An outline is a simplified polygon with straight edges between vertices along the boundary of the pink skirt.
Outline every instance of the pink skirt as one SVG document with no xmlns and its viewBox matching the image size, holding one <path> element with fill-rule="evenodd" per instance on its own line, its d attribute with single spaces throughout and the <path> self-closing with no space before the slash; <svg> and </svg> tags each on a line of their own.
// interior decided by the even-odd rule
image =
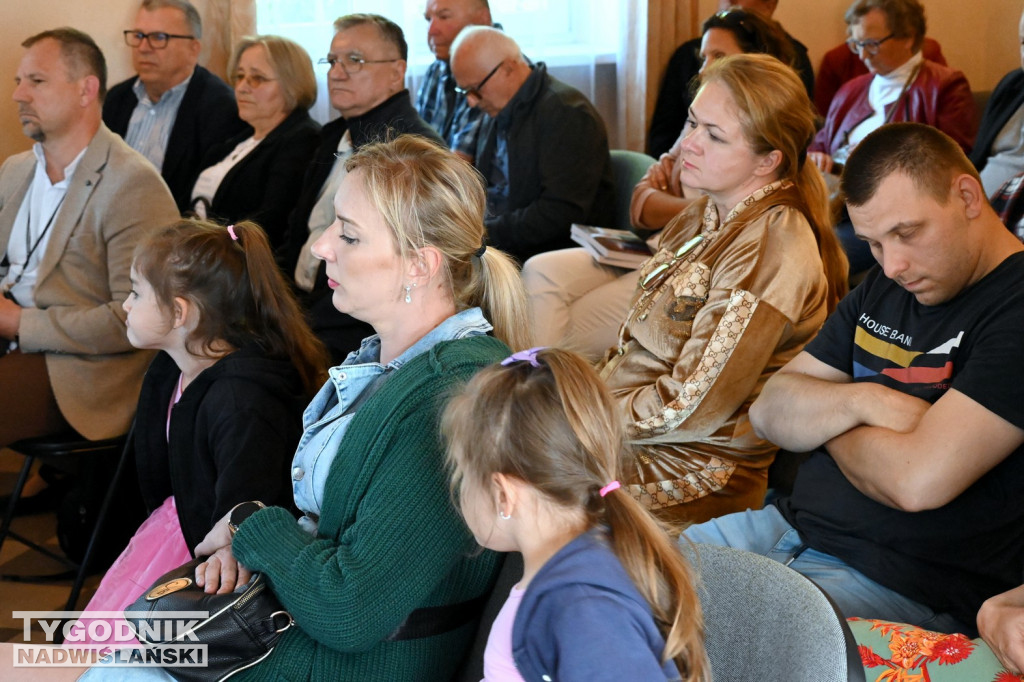
<svg viewBox="0 0 1024 682">
<path fill-rule="evenodd" d="M 96 618 L 88 618 L 89 612 L 121 612 L 147 590 L 159 577 L 192 559 L 180 527 L 174 497 L 170 496 L 143 523 L 104 576 L 95 594 L 88 604 L 82 617 L 66 638 L 66 646 L 99 645 L 139 645 L 133 638 L 125 638 L 127 623 L 120 617 L 105 616 Z"/>
</svg>

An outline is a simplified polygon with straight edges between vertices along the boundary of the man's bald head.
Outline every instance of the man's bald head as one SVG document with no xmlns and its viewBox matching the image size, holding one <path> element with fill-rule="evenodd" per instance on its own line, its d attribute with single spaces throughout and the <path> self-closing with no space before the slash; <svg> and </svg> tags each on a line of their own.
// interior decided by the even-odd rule
<svg viewBox="0 0 1024 682">
<path fill-rule="evenodd" d="M 529 77 L 531 69 L 524 59 L 516 42 L 504 32 L 489 27 L 474 26 L 463 29 L 452 45 L 451 58 L 452 72 L 459 86 L 468 91 L 467 98 L 471 106 L 479 108 L 489 115 L 494 116 L 504 108 Z"/>
<path fill-rule="evenodd" d="M 495 62 L 505 59 L 514 59 L 521 58 L 521 52 L 519 47 L 513 39 L 502 31 L 494 28 L 482 26 L 471 26 L 464 29 L 454 41 L 452 51 L 453 55 L 461 51 L 468 59 L 482 59 Z"/>
</svg>

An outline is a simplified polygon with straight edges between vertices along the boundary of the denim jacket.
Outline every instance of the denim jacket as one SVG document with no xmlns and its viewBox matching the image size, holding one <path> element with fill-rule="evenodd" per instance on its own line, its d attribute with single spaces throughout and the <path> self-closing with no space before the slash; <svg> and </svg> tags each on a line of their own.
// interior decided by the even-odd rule
<svg viewBox="0 0 1024 682">
<path fill-rule="evenodd" d="M 293 460 L 291 472 L 293 492 L 296 505 L 305 515 L 299 522 L 304 529 L 315 533 L 328 474 L 348 425 L 355 412 L 353 408 L 366 388 L 381 376 L 398 370 L 407 362 L 440 342 L 489 333 L 492 328 L 479 308 L 470 308 L 448 318 L 396 358 L 385 365 L 380 363 L 380 340 L 378 334 L 365 339 L 358 350 L 351 353 L 342 364 L 329 370 L 329 379 L 314 398 L 303 414 L 303 434 Z"/>
</svg>

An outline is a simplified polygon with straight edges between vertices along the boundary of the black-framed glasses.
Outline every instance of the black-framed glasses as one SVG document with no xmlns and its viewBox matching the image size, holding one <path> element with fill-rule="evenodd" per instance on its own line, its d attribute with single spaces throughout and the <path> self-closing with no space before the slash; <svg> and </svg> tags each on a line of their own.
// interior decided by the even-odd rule
<svg viewBox="0 0 1024 682">
<path fill-rule="evenodd" d="M 318 60 L 318 64 L 328 66 L 328 70 L 332 69 L 336 66 L 340 66 L 346 74 L 350 75 L 359 72 L 365 64 L 369 64 L 390 63 L 400 61 L 398 58 L 392 59 L 374 60 L 370 60 L 355 54 L 350 54 L 341 56 L 329 55 Z"/>
<path fill-rule="evenodd" d="M 846 43 L 853 54 L 859 54 L 862 49 L 868 55 L 872 56 L 877 55 L 882 44 L 896 36 L 893 32 L 888 35 L 878 40 L 869 39 L 869 40 L 858 41 L 851 38 L 847 39 Z"/>
<path fill-rule="evenodd" d="M 139 47 L 145 39 L 152 49 L 165 49 L 171 39 L 195 39 L 195 36 L 191 35 L 172 34 L 164 32 L 153 32 L 147 33 L 136 30 L 125 30 L 123 32 L 125 43 L 131 47 Z"/>
<path fill-rule="evenodd" d="M 460 94 L 467 97 L 471 95 L 479 99 L 482 97 L 480 91 L 492 77 L 496 74 L 503 64 L 504 60 L 498 63 L 475 87 L 471 87 L 465 88 L 457 86 L 455 87 L 455 91 Z"/>
</svg>

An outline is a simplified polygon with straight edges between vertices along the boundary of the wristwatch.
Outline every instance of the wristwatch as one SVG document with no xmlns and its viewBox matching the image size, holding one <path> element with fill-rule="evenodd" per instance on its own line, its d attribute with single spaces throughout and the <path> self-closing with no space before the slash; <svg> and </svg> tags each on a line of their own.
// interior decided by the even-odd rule
<svg viewBox="0 0 1024 682">
<path fill-rule="evenodd" d="M 261 509 L 265 508 L 264 503 L 257 501 L 248 501 L 237 504 L 230 512 L 228 522 L 229 535 L 233 538 L 241 523 L 245 521 L 250 516 Z"/>
</svg>

